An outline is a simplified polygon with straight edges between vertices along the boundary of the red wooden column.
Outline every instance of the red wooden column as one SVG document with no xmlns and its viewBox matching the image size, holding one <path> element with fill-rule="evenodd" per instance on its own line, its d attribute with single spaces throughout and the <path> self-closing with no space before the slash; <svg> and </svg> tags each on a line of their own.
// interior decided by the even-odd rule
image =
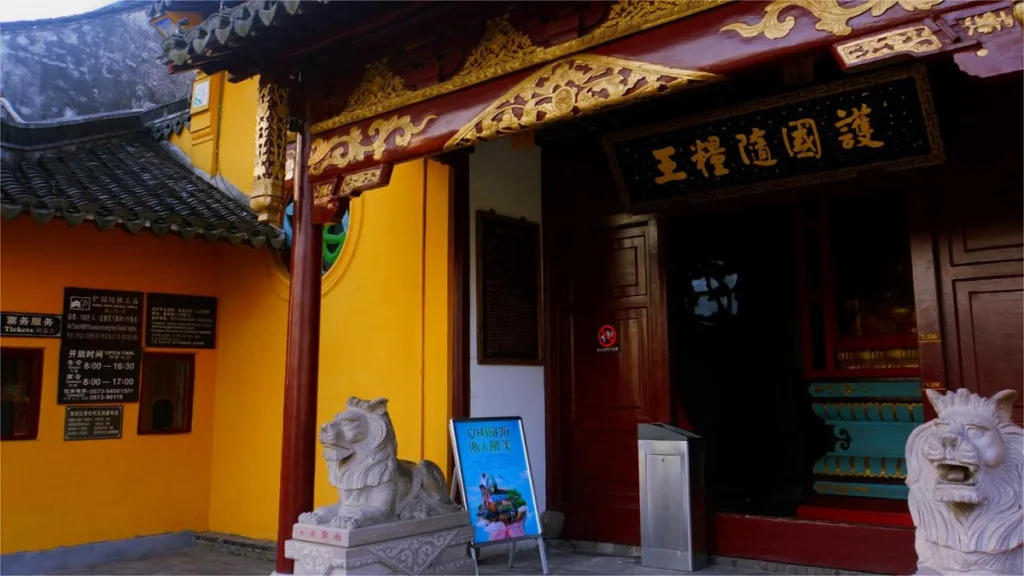
<svg viewBox="0 0 1024 576">
<path fill-rule="evenodd" d="M 280 574 L 292 574 L 294 562 L 284 557 L 285 541 L 290 538 L 293 525 L 300 514 L 313 509 L 316 455 L 318 370 L 321 293 L 321 264 L 322 225 L 313 224 L 313 196 L 308 176 L 308 162 L 311 140 L 308 127 L 309 109 L 308 101 L 300 87 L 291 107 L 293 129 L 298 133 L 295 162 L 295 210 L 288 320 L 279 513 L 276 572 Z"/>
</svg>

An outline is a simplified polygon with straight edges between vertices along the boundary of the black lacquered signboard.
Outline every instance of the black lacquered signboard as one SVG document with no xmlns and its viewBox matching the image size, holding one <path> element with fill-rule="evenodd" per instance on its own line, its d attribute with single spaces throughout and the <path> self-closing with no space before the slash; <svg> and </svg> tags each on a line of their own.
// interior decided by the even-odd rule
<svg viewBox="0 0 1024 576">
<path fill-rule="evenodd" d="M 477 216 L 477 265 L 478 363 L 483 364 L 511 364 L 534 365 L 541 363 L 541 308 L 540 225 L 529 221 L 501 216 L 492 212 L 478 211 Z"/>
<path fill-rule="evenodd" d="M 945 159 L 924 68 L 915 67 L 833 84 L 767 99 L 738 107 L 655 126 L 609 135 L 604 142 L 621 192 L 630 209 L 652 208 L 674 201 L 698 202 L 849 177 L 868 168 L 893 169 L 939 163 Z"/>
<path fill-rule="evenodd" d="M 139 381 L 141 369 L 141 314 L 144 296 L 141 292 L 115 291 L 81 288 L 66 288 L 64 300 L 64 332 L 61 341 L 58 387 L 58 404 L 109 402 L 137 402 L 139 395 Z"/>
<path fill-rule="evenodd" d="M 62 320 L 61 316 L 54 314 L 49 314 L 3 311 L 0 315 L 0 335 L 4 336 L 19 337 L 50 338 L 57 338 L 61 337 Z"/>
<path fill-rule="evenodd" d="M 118 291 L 65 287 L 63 315 L 65 326 L 64 340 L 76 340 L 98 342 L 130 343 L 137 346 L 141 344 L 141 335 L 143 296 L 143 292 Z"/>
<path fill-rule="evenodd" d="M 211 297 L 154 293 L 148 293 L 146 297 L 146 316 L 145 343 L 146 347 L 215 349 L 216 336 L 217 298 Z"/>
<path fill-rule="evenodd" d="M 123 406 L 91 406 L 87 407 L 71 406 L 66 407 L 64 435 L 65 441 L 84 440 L 116 439 L 122 437 L 123 429 Z"/>
</svg>

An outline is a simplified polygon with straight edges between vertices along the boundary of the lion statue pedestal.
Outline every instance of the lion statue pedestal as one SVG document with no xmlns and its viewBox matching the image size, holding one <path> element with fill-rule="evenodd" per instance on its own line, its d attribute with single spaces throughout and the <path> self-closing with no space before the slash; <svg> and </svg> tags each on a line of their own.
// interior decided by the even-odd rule
<svg viewBox="0 0 1024 576">
<path fill-rule="evenodd" d="M 295 575 L 400 574 L 473 574 L 475 565 L 468 548 L 474 533 L 467 513 L 450 501 L 443 472 L 431 461 L 415 463 L 397 459 L 397 441 L 387 409 L 387 398 L 368 401 L 350 397 L 345 410 L 321 428 L 320 438 L 331 484 L 338 490 L 339 501 L 335 504 L 302 514 L 285 546 L 285 556 L 295 561 Z"/>
<path fill-rule="evenodd" d="M 1022 485 L 1024 481 L 1024 430 L 1012 422 L 1011 415 L 1017 392 L 1010 390 L 1001 391 L 988 399 L 961 388 L 944 395 L 932 390 L 926 392 L 939 417 L 916 428 L 906 444 L 908 502 L 916 529 L 915 546 L 918 557 L 918 574 L 1024 574 L 1024 511 L 1022 507 Z"/>
</svg>

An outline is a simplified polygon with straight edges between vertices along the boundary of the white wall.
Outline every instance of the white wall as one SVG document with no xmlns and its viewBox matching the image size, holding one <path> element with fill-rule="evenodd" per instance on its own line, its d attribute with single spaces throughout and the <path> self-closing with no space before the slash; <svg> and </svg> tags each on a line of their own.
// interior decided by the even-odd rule
<svg viewBox="0 0 1024 576">
<path fill-rule="evenodd" d="M 517 218 L 523 217 L 532 222 L 541 223 L 541 156 L 539 148 L 513 149 L 511 137 L 476 146 L 470 157 L 470 291 L 470 326 L 473 331 L 470 343 L 470 379 L 471 393 L 470 412 L 472 417 L 519 416 L 523 418 L 539 512 L 546 510 L 546 490 L 544 376 L 544 366 L 499 366 L 478 364 L 476 329 L 477 323 L 476 262 L 476 211 L 492 209 L 500 215 Z"/>
</svg>

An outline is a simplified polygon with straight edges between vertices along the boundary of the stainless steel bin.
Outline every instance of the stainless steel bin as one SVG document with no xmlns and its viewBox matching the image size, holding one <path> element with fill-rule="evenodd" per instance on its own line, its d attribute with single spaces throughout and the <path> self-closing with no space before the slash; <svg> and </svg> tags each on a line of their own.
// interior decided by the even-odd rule
<svg viewBox="0 0 1024 576">
<path fill-rule="evenodd" d="M 666 424 L 638 424 L 638 448 L 639 456 L 642 563 L 645 567 L 693 572 L 707 566 L 705 489 L 703 474 L 703 440 L 695 434 Z"/>
</svg>

